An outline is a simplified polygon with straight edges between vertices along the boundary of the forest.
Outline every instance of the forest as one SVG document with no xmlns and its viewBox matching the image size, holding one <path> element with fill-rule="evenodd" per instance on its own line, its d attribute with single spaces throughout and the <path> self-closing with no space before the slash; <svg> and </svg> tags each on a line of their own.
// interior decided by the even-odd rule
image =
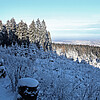
<svg viewBox="0 0 100 100">
<path fill-rule="evenodd" d="M 51 39 L 50 32 L 46 30 L 46 25 L 44 19 L 41 23 L 39 19 L 38 18 L 36 22 L 33 20 L 31 24 L 29 26 L 24 22 L 21 20 L 22 21 L 17 24 L 14 18 L 10 19 L 12 20 L 8 20 L 6 24 L 3 24 L 1 20 L 0 23 L 0 44 L 4 45 L 6 44 L 7 46 L 12 44 L 13 42 L 15 45 L 16 41 L 20 46 L 23 42 L 25 45 L 25 43 L 29 44 L 30 43 L 36 43 L 38 46 L 41 45 L 43 46 L 44 50 L 50 50 L 52 49 L 51 44 Z"/>
<path fill-rule="evenodd" d="M 96 46 L 83 45 L 79 45 L 65 44 L 61 44 L 53 43 L 52 46 L 53 50 L 56 50 L 57 54 L 60 55 L 64 55 L 68 58 L 73 59 L 75 61 L 79 60 L 77 61 L 80 62 L 83 60 L 87 61 L 85 62 L 88 63 L 96 67 L 100 67 L 100 47 Z"/>
</svg>

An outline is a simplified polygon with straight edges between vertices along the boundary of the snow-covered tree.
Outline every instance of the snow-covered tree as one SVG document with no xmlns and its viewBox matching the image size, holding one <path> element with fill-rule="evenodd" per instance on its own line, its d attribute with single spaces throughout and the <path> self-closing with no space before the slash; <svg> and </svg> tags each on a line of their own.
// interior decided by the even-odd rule
<svg viewBox="0 0 100 100">
<path fill-rule="evenodd" d="M 37 35 L 36 32 L 36 28 L 34 20 L 33 20 L 31 24 L 29 26 L 29 40 L 32 44 L 33 41 L 33 44 L 36 40 Z"/>
<path fill-rule="evenodd" d="M 29 39 L 28 34 L 28 27 L 26 23 L 24 23 L 21 19 L 21 21 L 18 25 L 16 32 L 16 36 L 17 35 L 19 40 L 23 41 L 27 41 Z"/>
</svg>

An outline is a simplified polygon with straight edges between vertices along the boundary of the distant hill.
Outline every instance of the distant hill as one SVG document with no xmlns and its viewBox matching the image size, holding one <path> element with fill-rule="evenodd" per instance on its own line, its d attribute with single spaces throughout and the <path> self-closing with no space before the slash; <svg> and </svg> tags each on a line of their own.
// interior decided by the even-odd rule
<svg viewBox="0 0 100 100">
<path fill-rule="evenodd" d="M 65 41 L 54 41 L 53 43 L 66 44 L 81 45 L 87 45 L 92 46 L 96 46 L 100 47 L 100 40 L 67 40 Z"/>
</svg>

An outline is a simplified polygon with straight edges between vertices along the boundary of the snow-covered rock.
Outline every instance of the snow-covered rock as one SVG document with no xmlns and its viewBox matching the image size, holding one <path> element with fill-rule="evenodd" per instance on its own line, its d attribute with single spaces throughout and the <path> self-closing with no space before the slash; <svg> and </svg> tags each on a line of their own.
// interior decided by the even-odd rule
<svg viewBox="0 0 100 100">
<path fill-rule="evenodd" d="M 18 86 L 22 86 L 33 87 L 37 87 L 39 83 L 36 79 L 30 78 L 21 78 L 20 80 L 19 78 L 18 85 Z"/>
<path fill-rule="evenodd" d="M 18 86 L 18 92 L 21 96 L 23 99 L 28 100 L 36 100 L 37 98 L 38 93 L 38 89 L 37 88 L 39 83 L 36 79 L 30 78 L 21 78 L 23 79 L 19 79 Z"/>
</svg>

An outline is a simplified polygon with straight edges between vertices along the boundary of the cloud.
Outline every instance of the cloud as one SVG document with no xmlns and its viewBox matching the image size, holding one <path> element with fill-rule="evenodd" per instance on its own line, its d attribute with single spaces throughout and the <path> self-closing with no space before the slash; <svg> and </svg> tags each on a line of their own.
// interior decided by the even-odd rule
<svg viewBox="0 0 100 100">
<path fill-rule="evenodd" d="M 99 21 L 97 22 L 92 21 L 88 21 L 76 20 L 77 21 L 73 20 L 72 21 L 70 20 L 71 21 L 63 19 L 62 20 L 54 19 L 50 19 L 52 20 L 47 20 L 47 22 L 48 30 L 53 31 L 63 31 L 61 30 L 66 31 L 64 30 L 68 31 L 66 30 L 71 31 L 71 30 L 75 31 L 73 30 L 77 31 L 75 30 L 79 31 L 83 31 L 86 30 L 84 31 L 95 30 L 100 30 L 100 26 Z"/>
<path fill-rule="evenodd" d="M 70 29 L 66 28 L 68 29 L 62 29 L 64 28 L 60 29 L 53 29 L 53 31 L 83 31 L 96 30 L 100 30 L 100 28 L 82 28 Z"/>
<path fill-rule="evenodd" d="M 53 41 L 58 40 L 84 40 L 82 39 L 87 40 L 100 40 L 99 36 L 100 38 L 100 34 L 62 34 L 64 35 L 60 34 L 55 35 L 57 34 L 53 35 L 52 39 Z"/>
</svg>

